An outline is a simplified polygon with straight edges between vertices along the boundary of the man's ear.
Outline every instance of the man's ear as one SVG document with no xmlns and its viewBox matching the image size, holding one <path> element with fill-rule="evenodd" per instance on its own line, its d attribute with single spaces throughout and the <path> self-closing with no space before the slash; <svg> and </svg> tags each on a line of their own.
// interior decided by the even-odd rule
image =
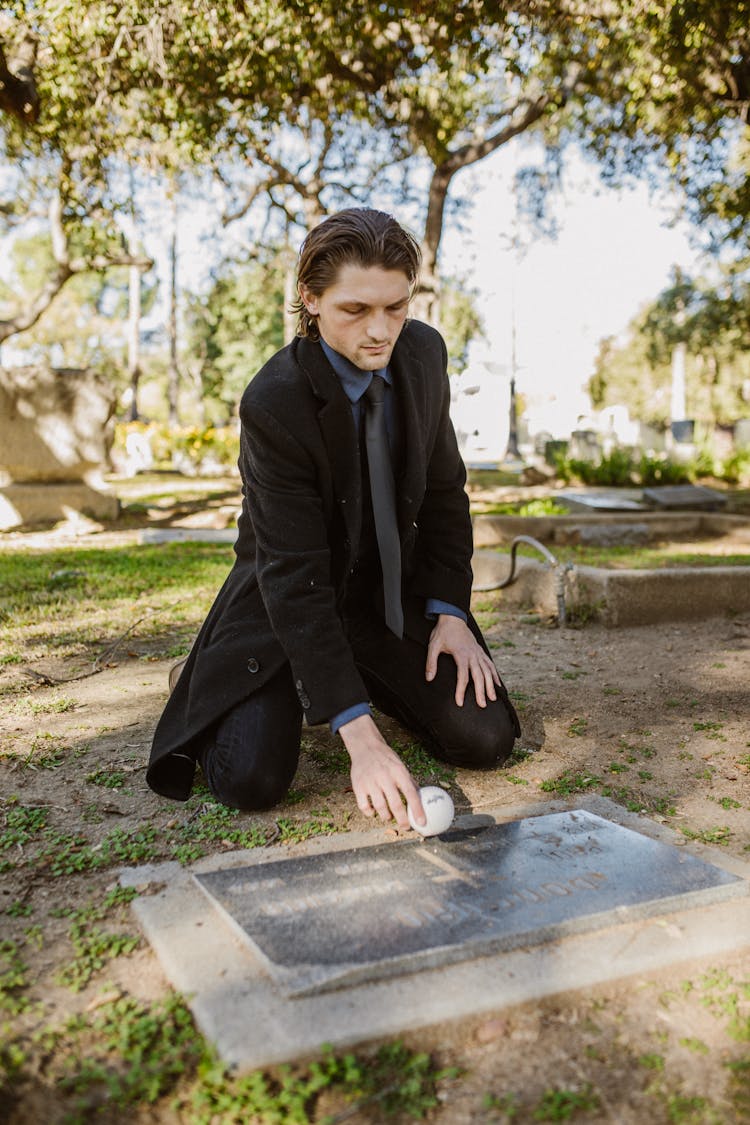
<svg viewBox="0 0 750 1125">
<path fill-rule="evenodd" d="M 299 295 L 309 314 L 313 316 L 317 316 L 319 311 L 317 298 L 313 292 L 301 282 L 298 286 Z"/>
</svg>

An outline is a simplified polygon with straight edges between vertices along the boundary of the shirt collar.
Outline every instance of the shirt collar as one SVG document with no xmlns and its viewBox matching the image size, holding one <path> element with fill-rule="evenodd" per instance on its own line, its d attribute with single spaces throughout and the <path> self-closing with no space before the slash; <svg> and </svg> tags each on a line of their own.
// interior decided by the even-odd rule
<svg viewBox="0 0 750 1125">
<path fill-rule="evenodd" d="M 333 349 L 321 336 L 320 343 L 324 352 L 340 381 L 343 389 L 352 404 L 356 404 L 369 388 L 373 375 L 380 375 L 388 385 L 392 385 L 392 375 L 388 367 L 374 371 L 365 371 L 359 368 L 348 359 Z"/>
</svg>

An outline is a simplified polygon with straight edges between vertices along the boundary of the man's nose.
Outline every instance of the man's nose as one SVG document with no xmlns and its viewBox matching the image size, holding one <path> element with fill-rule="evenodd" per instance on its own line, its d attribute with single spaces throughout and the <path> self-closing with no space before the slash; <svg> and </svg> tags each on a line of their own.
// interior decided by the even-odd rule
<svg viewBox="0 0 750 1125">
<path fill-rule="evenodd" d="M 367 322 L 367 333 L 369 338 L 376 342 L 385 341 L 388 335 L 386 314 L 381 310 L 373 310 Z"/>
</svg>

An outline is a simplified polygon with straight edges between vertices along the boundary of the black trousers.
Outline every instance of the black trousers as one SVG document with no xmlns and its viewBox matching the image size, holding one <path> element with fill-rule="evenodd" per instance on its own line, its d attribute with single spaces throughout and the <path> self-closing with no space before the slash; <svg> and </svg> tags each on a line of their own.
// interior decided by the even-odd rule
<svg viewBox="0 0 750 1125">
<path fill-rule="evenodd" d="M 455 705 L 456 667 L 452 657 L 440 655 L 436 677 L 430 683 L 425 680 L 426 645 L 407 636 L 399 641 L 373 612 L 367 610 L 346 621 L 355 661 L 375 707 L 412 731 L 434 757 L 458 767 L 484 769 L 500 766 L 511 754 L 518 726 L 511 704 L 500 696 L 482 709 L 477 705 L 471 683 L 467 688 L 463 707 Z M 210 791 L 222 804 L 249 811 L 269 808 L 283 800 L 298 766 L 303 715 L 290 668 L 287 664 L 260 689 L 224 715 L 198 756 Z"/>
</svg>

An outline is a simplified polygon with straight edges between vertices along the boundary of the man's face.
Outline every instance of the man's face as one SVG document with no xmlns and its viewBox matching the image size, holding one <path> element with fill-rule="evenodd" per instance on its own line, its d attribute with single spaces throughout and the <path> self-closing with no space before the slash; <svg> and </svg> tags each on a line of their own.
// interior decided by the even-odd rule
<svg viewBox="0 0 750 1125">
<path fill-rule="evenodd" d="M 386 270 L 376 266 L 367 267 L 348 263 L 340 268 L 335 283 L 316 296 L 306 286 L 300 285 L 300 295 L 309 312 L 316 317 L 320 334 L 327 344 L 363 371 L 377 370 L 387 366 L 394 346 L 406 319 L 410 293 L 408 277 L 399 270 Z"/>
</svg>

